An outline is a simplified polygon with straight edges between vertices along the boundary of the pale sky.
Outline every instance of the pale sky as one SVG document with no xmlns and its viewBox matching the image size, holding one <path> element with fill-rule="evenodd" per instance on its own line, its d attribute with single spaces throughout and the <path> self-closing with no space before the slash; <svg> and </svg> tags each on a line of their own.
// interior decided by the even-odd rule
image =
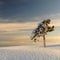
<svg viewBox="0 0 60 60">
<path fill-rule="evenodd" d="M 50 18 L 51 20 L 51 25 L 54 25 L 55 27 L 55 31 L 47 34 L 48 38 L 47 36 L 48 39 L 46 40 L 53 40 L 51 39 L 55 40 L 56 43 L 56 38 L 58 40 L 57 43 L 59 43 L 60 41 L 59 42 L 60 38 L 59 39 L 60 35 L 60 0 L 0 0 L 0 44 L 4 45 L 5 43 L 5 45 L 10 44 L 19 45 L 21 42 L 21 44 L 24 43 L 32 43 L 32 41 L 30 41 L 30 37 L 33 30 L 36 28 L 39 23 L 45 19 L 46 19 Z"/>
</svg>

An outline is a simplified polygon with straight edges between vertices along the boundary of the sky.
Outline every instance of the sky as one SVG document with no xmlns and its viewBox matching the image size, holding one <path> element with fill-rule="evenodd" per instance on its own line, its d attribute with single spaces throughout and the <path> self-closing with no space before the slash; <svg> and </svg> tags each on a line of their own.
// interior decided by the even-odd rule
<svg viewBox="0 0 60 60">
<path fill-rule="evenodd" d="M 50 16 L 51 19 L 55 19 L 56 18 L 60 19 L 60 0 L 0 0 L 0 22 L 6 22 L 4 23 L 9 22 L 26 22 L 37 21 L 42 20 L 48 17 L 49 18 Z M 54 15 L 58 15 L 58 17 L 56 16 Z M 53 18 L 53 16 L 54 16 L 54 17 Z"/>
<path fill-rule="evenodd" d="M 60 40 L 59 36 L 60 38 L 60 32 L 59 34 L 60 30 L 60 0 L 0 0 L 0 44 L 4 45 L 5 43 L 5 45 L 10 43 L 15 45 L 16 43 L 16 45 L 22 43 L 29 43 L 27 42 L 32 43 L 30 40 L 30 38 L 32 31 L 36 28 L 39 23 L 45 19 L 49 19 L 47 18 L 51 19 L 51 24 L 55 26 L 55 31 L 51 33 L 48 33 L 48 40 L 53 40 L 51 39 L 56 40 L 54 37 L 57 37 L 58 40 Z M 16 42 L 17 40 L 17 44 Z"/>
</svg>

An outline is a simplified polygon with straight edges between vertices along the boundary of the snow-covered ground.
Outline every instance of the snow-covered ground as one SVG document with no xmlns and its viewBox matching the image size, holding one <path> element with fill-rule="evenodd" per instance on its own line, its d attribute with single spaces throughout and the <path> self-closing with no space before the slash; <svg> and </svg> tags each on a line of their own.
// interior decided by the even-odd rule
<svg viewBox="0 0 60 60">
<path fill-rule="evenodd" d="M 19 46 L 5 47 L 0 47 L 0 60 L 60 60 L 60 46 L 59 45 L 55 45 L 47 46 L 46 48 L 34 45 L 27 45 L 29 46 L 26 45 L 24 46 Z M 56 47 L 55 48 L 55 46 L 56 46 Z"/>
</svg>

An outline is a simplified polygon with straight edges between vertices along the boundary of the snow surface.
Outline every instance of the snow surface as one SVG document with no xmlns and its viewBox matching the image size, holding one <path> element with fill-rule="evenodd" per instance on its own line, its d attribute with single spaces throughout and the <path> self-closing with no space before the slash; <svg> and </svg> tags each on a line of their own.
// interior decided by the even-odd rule
<svg viewBox="0 0 60 60">
<path fill-rule="evenodd" d="M 6 47 L 0 47 L 0 60 L 60 60 L 60 47 L 58 46 L 59 47 L 55 47 L 49 46 L 45 48 L 43 47 L 31 45 L 27 46 L 20 46 Z"/>
</svg>

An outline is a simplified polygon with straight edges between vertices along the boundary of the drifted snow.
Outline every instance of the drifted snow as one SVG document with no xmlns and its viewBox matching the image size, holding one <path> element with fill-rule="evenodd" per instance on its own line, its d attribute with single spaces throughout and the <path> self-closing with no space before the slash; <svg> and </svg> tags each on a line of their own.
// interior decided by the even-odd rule
<svg viewBox="0 0 60 60">
<path fill-rule="evenodd" d="M 0 60 L 60 60 L 60 49 L 53 48 L 49 47 L 44 48 L 44 47 L 35 46 L 31 45 L 32 46 L 22 46 L 8 47 L 0 47 Z"/>
</svg>

